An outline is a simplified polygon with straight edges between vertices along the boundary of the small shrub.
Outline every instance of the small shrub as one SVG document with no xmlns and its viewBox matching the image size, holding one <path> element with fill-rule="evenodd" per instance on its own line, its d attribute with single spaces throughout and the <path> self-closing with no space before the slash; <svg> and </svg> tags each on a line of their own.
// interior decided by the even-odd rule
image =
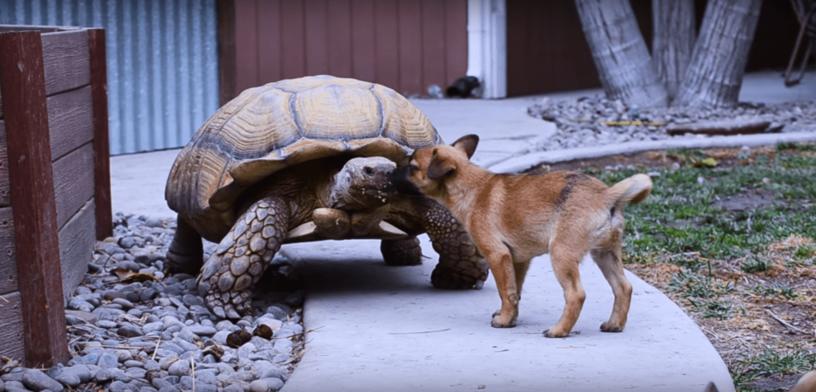
<svg viewBox="0 0 816 392">
<path fill-rule="evenodd" d="M 767 261 L 762 259 L 756 258 L 750 258 L 741 264 L 741 268 L 744 272 L 749 273 L 755 273 L 764 272 L 768 270 L 770 265 Z"/>
</svg>

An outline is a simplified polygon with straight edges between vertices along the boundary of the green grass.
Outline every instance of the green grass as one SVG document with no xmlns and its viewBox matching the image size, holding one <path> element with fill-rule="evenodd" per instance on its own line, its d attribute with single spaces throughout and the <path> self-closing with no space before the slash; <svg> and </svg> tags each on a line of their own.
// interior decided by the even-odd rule
<svg viewBox="0 0 816 392">
<path fill-rule="evenodd" d="M 780 149 L 775 157 L 760 156 L 753 164 L 728 167 L 697 167 L 693 164 L 705 156 L 701 151 L 680 151 L 675 153 L 684 164 L 678 169 L 666 168 L 655 170 L 644 167 L 633 167 L 616 170 L 587 170 L 610 185 L 638 172 L 655 172 L 653 193 L 643 204 L 627 207 L 627 236 L 625 243 L 628 262 L 648 263 L 667 260 L 682 265 L 695 264 L 700 258 L 732 259 L 761 254 L 769 244 L 795 234 L 816 239 L 816 207 L 815 202 L 816 192 L 816 158 L 796 153 L 805 147 L 794 149 L 787 147 Z M 741 211 L 730 211 L 717 206 L 717 201 L 744 194 L 753 194 L 772 199 L 760 208 Z M 797 253 L 801 258 L 812 257 L 815 250 L 809 248 Z M 762 266 L 756 261 L 745 268 L 759 271 Z M 689 258 L 683 254 L 695 254 Z"/>
<path fill-rule="evenodd" d="M 760 377 L 779 376 L 804 373 L 816 367 L 816 353 L 810 353 L 804 350 L 799 351 L 780 352 L 768 349 L 761 354 L 742 361 L 738 364 L 738 368 L 734 375 L 735 384 L 740 385 L 745 385 Z"/>
<path fill-rule="evenodd" d="M 771 285 L 762 284 L 754 287 L 753 291 L 756 293 L 765 297 L 779 297 L 787 300 L 791 300 L 799 297 L 795 290 L 791 287 L 779 284 L 775 284 Z"/>
</svg>

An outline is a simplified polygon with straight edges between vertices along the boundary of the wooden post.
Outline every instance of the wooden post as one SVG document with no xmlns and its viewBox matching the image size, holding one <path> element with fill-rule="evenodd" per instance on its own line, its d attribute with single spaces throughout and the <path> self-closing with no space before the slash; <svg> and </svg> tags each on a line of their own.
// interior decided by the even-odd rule
<svg viewBox="0 0 816 392">
<path fill-rule="evenodd" d="M 111 188 L 110 182 L 109 157 L 108 114 L 106 68 L 105 29 L 88 29 L 91 72 L 91 86 L 94 136 L 93 140 L 94 154 L 94 173 L 95 183 L 94 187 L 96 231 L 96 240 L 102 240 L 112 235 Z"/>
<path fill-rule="evenodd" d="M 58 236 L 46 99 L 42 41 L 40 32 L 26 31 L 0 34 L 0 87 L 2 91 L 6 131 L 10 190 L 16 245 L 15 249 L 24 328 L 25 356 L 27 366 L 49 366 L 70 358 L 67 346 Z"/>
</svg>

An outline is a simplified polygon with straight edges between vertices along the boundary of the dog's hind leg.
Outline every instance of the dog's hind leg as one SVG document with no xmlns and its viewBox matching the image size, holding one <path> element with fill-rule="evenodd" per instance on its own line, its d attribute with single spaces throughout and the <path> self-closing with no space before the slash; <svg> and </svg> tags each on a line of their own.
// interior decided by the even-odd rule
<svg viewBox="0 0 816 392">
<path fill-rule="evenodd" d="M 519 297 L 521 297 L 523 284 L 530 265 L 532 260 L 528 259 L 526 260 L 514 260 L 513 264 L 515 275 L 516 284 L 517 290 Z"/>
<path fill-rule="evenodd" d="M 599 267 L 612 289 L 614 294 L 614 305 L 609 320 L 603 323 L 600 328 L 602 332 L 621 332 L 626 324 L 628 312 L 630 307 L 632 292 L 632 286 L 625 276 L 621 255 L 621 248 L 619 242 L 611 249 L 603 249 L 593 250 L 591 253 L 593 259 Z"/>
<path fill-rule="evenodd" d="M 576 248 L 564 244 L 553 245 L 550 255 L 551 255 L 553 269 L 557 279 L 564 290 L 565 306 L 562 314 L 559 320 L 555 325 L 544 332 L 546 337 L 564 337 L 568 336 L 576 322 L 581 311 L 585 298 L 585 292 L 580 282 L 579 263 L 585 251 L 576 251 Z"/>
</svg>

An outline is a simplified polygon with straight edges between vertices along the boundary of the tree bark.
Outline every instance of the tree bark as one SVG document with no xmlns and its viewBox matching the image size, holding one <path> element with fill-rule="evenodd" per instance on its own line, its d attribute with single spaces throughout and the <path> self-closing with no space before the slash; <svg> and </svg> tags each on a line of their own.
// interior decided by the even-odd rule
<svg viewBox="0 0 816 392">
<path fill-rule="evenodd" d="M 653 31 L 652 54 L 658 76 L 665 86 L 670 100 L 674 97 L 685 73 L 692 54 L 695 38 L 694 0 L 652 0 L 653 20 Z"/>
<path fill-rule="evenodd" d="M 734 106 L 738 101 L 738 97 L 749 52 L 756 28 L 761 4 L 761 0 L 709 0 L 699 35 L 693 51 L 691 60 L 674 102 L 677 106 L 696 106 L 701 107 Z"/>
<path fill-rule="evenodd" d="M 610 99 L 619 99 L 627 104 L 645 107 L 666 106 L 668 102 L 667 92 L 658 75 L 638 27 L 629 0 L 576 0 L 576 5 L 586 38 L 588 43 L 605 92 Z"/>
</svg>

